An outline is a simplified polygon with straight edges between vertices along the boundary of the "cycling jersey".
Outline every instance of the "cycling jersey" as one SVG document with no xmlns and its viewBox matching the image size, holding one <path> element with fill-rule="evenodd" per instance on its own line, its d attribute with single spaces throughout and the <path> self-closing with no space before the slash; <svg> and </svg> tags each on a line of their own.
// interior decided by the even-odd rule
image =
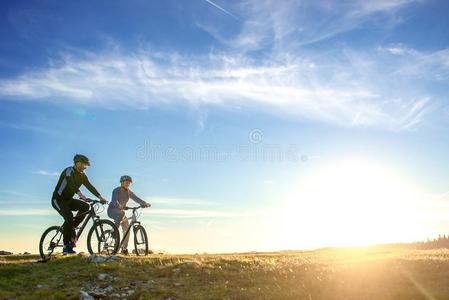
<svg viewBox="0 0 449 300">
<path fill-rule="evenodd" d="M 121 187 L 118 187 L 113 190 L 112 197 L 112 199 L 109 205 L 108 209 L 116 209 L 114 208 L 122 209 L 125 207 L 129 199 L 130 198 L 135 201 L 141 205 L 144 205 L 146 202 L 135 195 L 130 189 L 126 189 Z"/>
<path fill-rule="evenodd" d="M 97 197 L 100 197 L 100 193 L 96 189 L 89 181 L 88 178 L 84 172 L 79 172 L 74 166 L 68 167 L 62 171 L 57 184 L 53 193 L 53 199 L 72 199 L 75 193 L 78 193 L 81 185 L 84 185 L 91 193 Z"/>
</svg>

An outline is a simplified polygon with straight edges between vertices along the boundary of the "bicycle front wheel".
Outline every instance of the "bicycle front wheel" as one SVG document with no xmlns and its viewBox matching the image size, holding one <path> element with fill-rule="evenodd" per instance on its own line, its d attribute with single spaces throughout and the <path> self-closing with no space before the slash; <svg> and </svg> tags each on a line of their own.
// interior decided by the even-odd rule
<svg viewBox="0 0 449 300">
<path fill-rule="evenodd" d="M 146 231 L 143 226 L 139 225 L 138 225 L 134 227 L 134 241 L 135 251 L 136 255 L 140 256 L 144 256 L 148 255 L 149 250 L 148 241 L 148 237 Z"/>
<path fill-rule="evenodd" d="M 62 230 L 60 226 L 52 226 L 45 230 L 45 231 L 42 235 L 39 244 L 39 251 L 40 255 L 43 260 L 48 260 L 52 256 L 54 252 L 58 247 L 63 248 Z"/>
<path fill-rule="evenodd" d="M 120 241 L 119 230 L 112 221 L 108 220 L 97 220 L 94 224 L 89 231 L 87 238 L 87 247 L 90 254 L 96 254 L 113 255 L 117 253 L 119 248 Z"/>
</svg>

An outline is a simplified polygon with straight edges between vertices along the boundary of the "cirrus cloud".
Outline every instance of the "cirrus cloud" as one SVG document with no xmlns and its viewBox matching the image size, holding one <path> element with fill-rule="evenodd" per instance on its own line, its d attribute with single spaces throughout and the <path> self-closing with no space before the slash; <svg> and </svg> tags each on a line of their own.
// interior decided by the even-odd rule
<svg viewBox="0 0 449 300">
<path fill-rule="evenodd" d="M 398 93 L 396 88 L 377 66 L 378 57 L 362 55 L 346 50 L 321 60 L 310 54 L 278 61 L 270 60 L 256 61 L 247 56 L 231 56 L 224 53 L 195 57 L 183 56 L 179 54 L 143 51 L 126 55 L 117 54 L 101 55 L 92 54 L 82 57 L 63 56 L 60 62 L 45 69 L 31 71 L 15 78 L 0 80 L 0 96 L 11 99 L 32 100 L 67 101 L 113 109 L 123 108 L 134 109 L 144 109 L 152 106 L 185 103 L 193 105 L 213 105 L 235 107 L 268 108 L 277 114 L 301 119 L 325 122 L 345 126 L 379 127 L 392 129 L 408 127 L 410 123 L 417 123 L 432 107 L 432 99 L 422 91 L 411 98 L 406 91 Z M 398 69 L 407 67 L 398 61 Z M 396 90 L 395 95 L 389 92 Z"/>
</svg>

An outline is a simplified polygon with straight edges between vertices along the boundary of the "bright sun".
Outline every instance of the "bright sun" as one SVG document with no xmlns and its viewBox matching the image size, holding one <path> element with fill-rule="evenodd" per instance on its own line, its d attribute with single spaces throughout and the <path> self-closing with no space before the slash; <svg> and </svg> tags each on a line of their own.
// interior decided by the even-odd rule
<svg viewBox="0 0 449 300">
<path fill-rule="evenodd" d="M 414 206 L 417 194 L 413 187 L 405 183 L 399 175 L 390 169 L 374 164 L 363 161 L 353 160 L 346 160 L 324 167 L 300 180 L 290 194 L 281 214 L 282 236 L 285 247 L 305 247 L 309 248 L 327 246 L 356 246 L 376 243 L 411 240 L 421 235 L 414 219 Z"/>
</svg>

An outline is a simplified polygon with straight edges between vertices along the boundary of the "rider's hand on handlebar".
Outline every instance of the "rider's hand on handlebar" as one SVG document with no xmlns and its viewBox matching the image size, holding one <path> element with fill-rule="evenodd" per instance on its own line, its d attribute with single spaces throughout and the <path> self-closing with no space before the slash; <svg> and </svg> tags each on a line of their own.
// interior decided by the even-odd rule
<svg viewBox="0 0 449 300">
<path fill-rule="evenodd" d="M 150 207 L 152 205 L 150 204 L 146 202 L 147 203 L 145 203 L 141 206 L 144 208 Z"/>
<path fill-rule="evenodd" d="M 102 196 L 99 197 L 99 198 L 102 204 L 108 204 L 108 201 Z"/>
</svg>

